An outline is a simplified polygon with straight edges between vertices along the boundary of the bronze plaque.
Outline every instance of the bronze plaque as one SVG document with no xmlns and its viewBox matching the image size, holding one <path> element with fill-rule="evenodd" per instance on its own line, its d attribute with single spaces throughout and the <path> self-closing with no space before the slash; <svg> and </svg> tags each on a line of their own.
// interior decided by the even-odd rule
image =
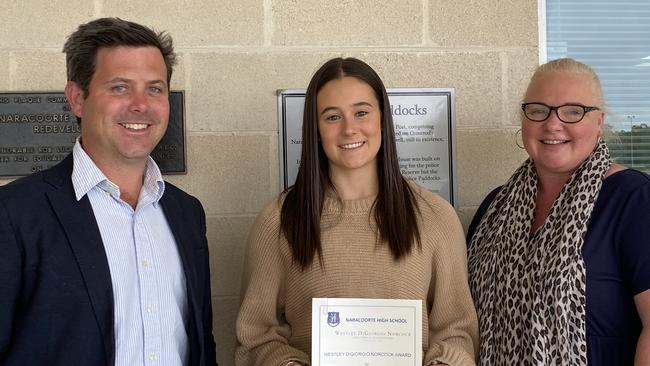
<svg viewBox="0 0 650 366">
<path fill-rule="evenodd" d="M 64 94 L 60 92 L 30 92 L 28 93 L 0 93 L 0 176 L 7 177 L 24 176 L 51 167 L 61 161 L 71 152 L 75 141 L 80 132 L 80 128 Z M 184 96 L 182 91 L 171 91 L 170 96 L 170 115 L 168 128 L 164 136 L 151 155 L 158 165 L 163 174 L 182 174 L 186 172 L 184 121 Z"/>
</svg>

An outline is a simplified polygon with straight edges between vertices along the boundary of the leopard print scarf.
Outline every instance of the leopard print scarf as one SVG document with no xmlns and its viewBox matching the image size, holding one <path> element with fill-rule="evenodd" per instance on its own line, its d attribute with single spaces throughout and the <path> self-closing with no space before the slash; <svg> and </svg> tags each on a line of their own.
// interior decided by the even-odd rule
<svg viewBox="0 0 650 366">
<path fill-rule="evenodd" d="M 586 365 L 585 304 L 586 275 L 581 250 L 590 216 L 605 174 L 611 164 L 607 146 L 601 139 L 593 153 L 573 174 L 554 203 L 546 220 L 535 233 L 531 234 L 537 187 L 537 175 L 532 160 L 526 160 L 494 198 L 473 236 L 469 256 L 470 286 L 479 316 L 481 344 L 479 365 L 489 366 L 508 365 Z"/>
</svg>

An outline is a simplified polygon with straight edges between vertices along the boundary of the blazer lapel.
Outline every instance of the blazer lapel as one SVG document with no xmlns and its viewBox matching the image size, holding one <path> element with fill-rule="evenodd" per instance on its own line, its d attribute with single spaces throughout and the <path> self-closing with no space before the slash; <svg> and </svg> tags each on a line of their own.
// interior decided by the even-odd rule
<svg viewBox="0 0 650 366">
<path fill-rule="evenodd" d="M 187 229 L 196 226 L 196 223 L 186 223 L 186 217 L 177 197 L 171 189 L 166 189 L 160 201 L 168 223 L 174 236 L 183 267 L 186 280 L 187 297 L 189 310 L 189 333 L 190 349 L 195 348 L 195 352 L 190 352 L 191 364 L 198 362 L 196 352 L 201 355 L 200 345 L 203 338 L 201 322 L 201 308 L 196 286 L 197 282 L 197 277 L 195 265 L 196 261 L 192 243 L 195 240 Z"/>
<path fill-rule="evenodd" d="M 114 315 L 113 292 L 110 271 L 101 236 L 88 197 L 84 196 L 80 201 L 76 200 L 73 186 L 71 181 L 72 165 L 72 155 L 69 155 L 64 161 L 47 172 L 45 180 L 58 188 L 47 193 L 50 202 L 68 238 L 69 244 L 73 252 L 84 281 L 95 315 L 100 331 L 103 336 L 105 353 L 108 364 L 113 364 L 115 344 L 114 335 Z"/>
</svg>

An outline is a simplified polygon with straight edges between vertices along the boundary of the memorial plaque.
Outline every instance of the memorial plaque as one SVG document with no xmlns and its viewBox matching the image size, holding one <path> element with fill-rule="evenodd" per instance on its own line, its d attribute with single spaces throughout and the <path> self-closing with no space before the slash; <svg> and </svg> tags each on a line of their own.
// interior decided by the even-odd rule
<svg viewBox="0 0 650 366">
<path fill-rule="evenodd" d="M 402 173 L 425 188 L 437 193 L 454 205 L 456 201 L 455 196 L 455 99 L 454 88 L 394 88 L 387 90 L 394 123 L 399 162 Z M 301 135 L 305 93 L 304 88 L 278 91 L 280 181 L 280 188 L 285 189 L 295 182 L 300 162 L 302 139 Z"/>
<path fill-rule="evenodd" d="M 31 92 L 27 93 L 0 93 L 0 177 L 18 177 L 49 168 L 62 160 L 71 152 L 75 141 L 81 130 L 64 94 L 60 92 Z M 182 91 L 172 91 L 170 95 L 170 115 L 168 128 L 163 138 L 151 154 L 163 174 L 177 174 L 186 172 L 184 124 L 184 96 Z"/>
</svg>

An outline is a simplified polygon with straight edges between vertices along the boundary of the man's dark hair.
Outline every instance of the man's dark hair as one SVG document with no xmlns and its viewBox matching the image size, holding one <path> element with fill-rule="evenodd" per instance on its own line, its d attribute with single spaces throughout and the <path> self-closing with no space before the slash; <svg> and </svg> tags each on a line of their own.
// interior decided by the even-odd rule
<svg viewBox="0 0 650 366">
<path fill-rule="evenodd" d="M 171 79 L 173 66 L 176 62 L 176 56 L 174 52 L 172 38 L 165 32 L 156 33 L 153 29 L 128 21 L 117 18 L 100 18 L 79 26 L 77 30 L 69 36 L 64 46 L 63 51 L 66 55 L 67 79 L 76 83 L 83 91 L 85 96 L 88 96 L 89 85 L 95 70 L 97 53 L 100 48 L 109 48 L 121 46 L 134 47 L 155 47 L 159 49 L 166 65 L 168 86 Z"/>
</svg>

